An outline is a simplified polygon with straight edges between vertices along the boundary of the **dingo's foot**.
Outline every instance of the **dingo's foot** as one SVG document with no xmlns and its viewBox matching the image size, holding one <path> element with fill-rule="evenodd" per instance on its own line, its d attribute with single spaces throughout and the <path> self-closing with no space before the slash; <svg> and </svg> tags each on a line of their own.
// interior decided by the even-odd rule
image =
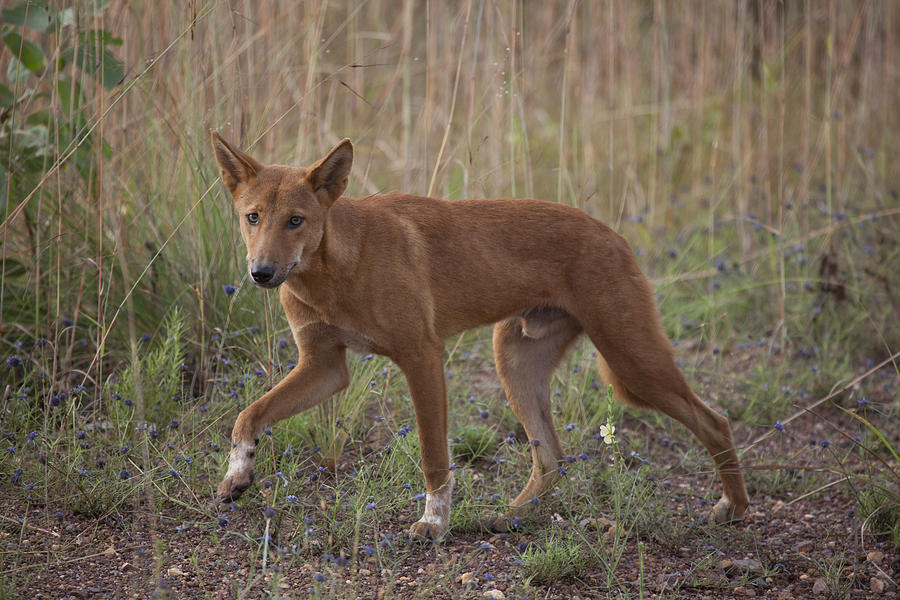
<svg viewBox="0 0 900 600">
<path fill-rule="evenodd" d="M 727 524 L 739 522 L 743 520 L 746 504 L 742 507 L 738 508 L 726 497 L 722 497 L 713 508 L 711 516 L 713 521 L 718 524 Z"/>
<path fill-rule="evenodd" d="M 255 454 L 254 446 L 247 444 L 238 444 L 232 450 L 228 459 L 229 467 L 224 478 L 217 488 L 217 500 L 225 502 L 232 502 L 240 497 L 244 491 L 252 484 L 254 476 L 252 468 Z"/>
<path fill-rule="evenodd" d="M 423 517 L 411 526 L 410 534 L 413 539 L 426 540 L 440 540 L 445 536 L 449 529 L 451 498 L 454 485 L 454 477 L 451 471 L 449 480 L 437 490 L 426 494 L 426 503 Z"/>
<path fill-rule="evenodd" d="M 425 521 L 424 519 L 413 524 L 410 529 L 410 535 L 413 539 L 422 541 L 427 540 L 432 540 L 437 541 L 443 539 L 446 535 L 449 529 L 449 524 Z"/>
</svg>

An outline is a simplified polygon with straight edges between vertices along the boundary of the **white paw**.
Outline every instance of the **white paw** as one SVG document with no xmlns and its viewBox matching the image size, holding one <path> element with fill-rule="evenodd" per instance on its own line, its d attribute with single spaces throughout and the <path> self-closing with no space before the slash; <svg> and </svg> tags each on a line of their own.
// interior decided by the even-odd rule
<svg viewBox="0 0 900 600">
<path fill-rule="evenodd" d="M 452 471 L 448 482 L 435 492 L 426 494 L 426 504 L 423 517 L 411 527 L 410 532 L 414 538 L 427 539 L 441 539 L 449 529 L 451 501 L 452 492 L 454 487 L 454 477 Z"/>
<path fill-rule="evenodd" d="M 229 467 L 222 481 L 219 485 L 217 491 L 218 498 L 225 501 L 232 501 L 236 499 L 251 485 L 253 478 L 253 467 L 255 455 L 255 446 L 247 443 L 240 443 L 232 449 L 228 459 Z"/>
</svg>

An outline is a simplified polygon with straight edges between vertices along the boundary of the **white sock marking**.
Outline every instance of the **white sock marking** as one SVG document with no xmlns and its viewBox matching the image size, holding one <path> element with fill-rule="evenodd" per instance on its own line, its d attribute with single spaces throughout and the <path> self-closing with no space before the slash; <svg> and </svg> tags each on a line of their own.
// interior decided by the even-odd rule
<svg viewBox="0 0 900 600">
<path fill-rule="evenodd" d="M 455 482 L 453 473 L 451 472 L 447 483 L 435 492 L 426 494 L 426 502 L 424 514 L 420 521 L 423 522 L 436 525 L 442 529 L 449 529 L 449 520 L 451 504 L 451 497 Z"/>
<path fill-rule="evenodd" d="M 242 442 L 233 448 L 228 459 L 229 466 L 225 476 L 225 480 L 238 474 L 247 474 L 252 468 L 255 459 L 247 453 L 255 453 L 255 446 Z"/>
</svg>

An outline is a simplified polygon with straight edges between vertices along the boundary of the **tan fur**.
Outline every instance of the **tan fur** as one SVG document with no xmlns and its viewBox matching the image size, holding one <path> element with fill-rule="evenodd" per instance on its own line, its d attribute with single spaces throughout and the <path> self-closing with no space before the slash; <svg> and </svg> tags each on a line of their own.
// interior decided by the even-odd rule
<svg viewBox="0 0 900 600">
<path fill-rule="evenodd" d="M 509 515 L 521 514 L 553 486 L 564 455 L 552 422 L 548 393 L 552 372 L 577 337 L 584 331 L 597 347 L 599 372 L 620 400 L 660 410 L 686 425 L 713 456 L 725 491 L 712 516 L 719 522 L 742 519 L 748 500 L 727 420 L 697 398 L 676 366 L 651 289 L 626 241 L 604 224 L 569 206 L 534 200 L 466 200 L 451 202 L 402 194 L 357 198 L 343 197 L 352 160 L 352 145 L 346 139 L 309 169 L 262 165 L 213 133 L 213 144 L 224 182 L 234 197 L 253 278 L 268 278 L 260 285 L 280 288 L 280 297 L 299 350 L 299 363 L 284 380 L 240 413 L 233 428 L 234 452 L 247 457 L 233 461 L 217 492 L 221 498 L 234 499 L 252 482 L 252 451 L 247 451 L 266 427 L 321 402 L 350 382 L 344 351 L 376 352 L 392 359 L 406 374 L 417 420 L 427 492 L 437 500 L 426 517 L 412 526 L 414 536 L 437 538 L 449 527 L 449 491 L 452 485 L 447 440 L 447 404 L 443 363 L 444 339 L 465 330 L 494 322 L 494 357 L 509 403 L 532 441 L 533 469 L 526 487 L 512 503 Z M 305 219 L 299 227 L 288 226 L 293 216 Z"/>
</svg>

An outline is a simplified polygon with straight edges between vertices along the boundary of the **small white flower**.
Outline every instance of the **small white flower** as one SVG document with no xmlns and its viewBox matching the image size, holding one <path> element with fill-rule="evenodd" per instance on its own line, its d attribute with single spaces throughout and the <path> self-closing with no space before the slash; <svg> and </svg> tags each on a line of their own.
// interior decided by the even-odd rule
<svg viewBox="0 0 900 600">
<path fill-rule="evenodd" d="M 607 445 L 611 445 L 615 440 L 614 436 L 615 428 L 609 421 L 606 425 L 601 425 L 600 430 L 600 434 Z"/>
</svg>

